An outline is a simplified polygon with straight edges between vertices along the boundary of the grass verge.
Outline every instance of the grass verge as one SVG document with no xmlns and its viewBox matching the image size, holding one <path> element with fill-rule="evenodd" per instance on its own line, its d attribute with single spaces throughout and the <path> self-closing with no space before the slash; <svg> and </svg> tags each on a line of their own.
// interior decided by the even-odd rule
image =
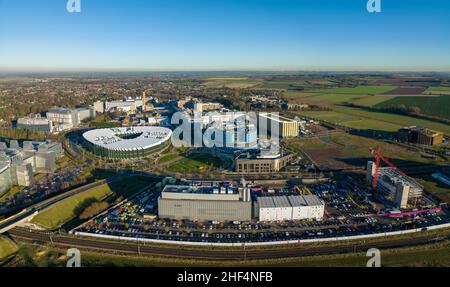
<svg viewBox="0 0 450 287">
<path fill-rule="evenodd" d="M 123 199 L 142 189 L 149 184 L 148 182 L 143 179 L 133 177 L 119 180 L 111 184 L 104 184 L 59 202 L 35 217 L 32 222 L 47 229 L 52 230 L 60 228 L 65 224 L 70 221 L 77 218 L 89 202 L 100 202 L 105 201 L 110 206 Z"/>
<path fill-rule="evenodd" d="M 17 245 L 10 239 L 6 237 L 0 235 L 0 262 L 10 256 L 15 253 L 18 249 Z"/>
<path fill-rule="evenodd" d="M 340 255 L 315 256 L 309 257 L 251 261 L 223 262 L 195 260 L 186 260 L 166 258 L 147 257 L 125 256 L 87 251 L 81 251 L 81 257 L 82 265 L 86 267 L 96 267 L 100 266 L 105 267 L 208 267 L 212 266 L 219 267 L 365 267 L 368 259 L 365 253 L 360 253 Z M 381 266 L 388 267 L 407 266 L 416 267 L 439 266 L 450 266 L 450 242 L 448 241 L 442 243 L 413 247 L 383 250 L 381 252 Z M 65 251 L 43 246 L 36 246 L 27 244 L 23 244 L 16 256 L 7 266 L 13 267 L 30 266 L 37 266 L 41 267 L 54 266 L 65 266 L 67 259 L 65 255 Z"/>
</svg>

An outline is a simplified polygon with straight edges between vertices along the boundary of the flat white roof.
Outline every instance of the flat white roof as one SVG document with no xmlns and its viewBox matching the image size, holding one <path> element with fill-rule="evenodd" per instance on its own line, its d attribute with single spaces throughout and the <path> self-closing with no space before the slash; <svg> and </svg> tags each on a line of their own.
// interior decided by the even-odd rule
<svg viewBox="0 0 450 287">
<path fill-rule="evenodd" d="M 291 207 L 314 206 L 322 206 L 325 204 L 317 196 L 313 195 L 301 196 L 296 195 L 294 196 L 276 196 L 258 197 L 257 201 L 260 208 L 278 208 Z"/>
<path fill-rule="evenodd" d="M 278 118 L 276 118 L 271 114 L 263 113 L 258 114 L 262 117 L 266 118 L 279 123 L 298 123 L 298 122 L 292 119 L 287 118 L 280 115 L 278 115 Z"/>
<path fill-rule="evenodd" d="M 257 201 L 260 208 L 275 208 L 275 204 L 273 198 L 271 197 L 258 197 Z"/>
<path fill-rule="evenodd" d="M 309 206 L 318 206 L 323 205 L 323 203 L 317 196 L 313 195 L 305 195 L 307 196 L 303 196 L 304 200 L 306 201 Z"/>
<path fill-rule="evenodd" d="M 172 133 L 171 129 L 160 127 L 124 127 L 122 128 L 98 129 L 89 131 L 83 134 L 84 139 L 93 144 L 110 150 L 121 151 L 130 151 L 148 149 L 159 145 L 171 139 Z M 124 139 L 119 136 L 128 136 L 136 135 L 136 138 Z"/>
<path fill-rule="evenodd" d="M 275 205 L 278 208 L 291 207 L 291 205 L 288 200 L 286 196 L 278 196 L 273 198 Z"/>
<path fill-rule="evenodd" d="M 289 201 L 293 207 L 296 207 L 307 206 L 308 204 L 305 200 L 303 196 L 290 196 L 288 197 Z"/>
</svg>

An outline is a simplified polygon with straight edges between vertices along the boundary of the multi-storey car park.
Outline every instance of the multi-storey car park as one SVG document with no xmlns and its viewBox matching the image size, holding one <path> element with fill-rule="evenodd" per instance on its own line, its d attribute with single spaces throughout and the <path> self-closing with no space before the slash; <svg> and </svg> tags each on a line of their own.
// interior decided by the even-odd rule
<svg viewBox="0 0 450 287">
<path fill-rule="evenodd" d="M 172 130 L 161 127 L 127 127 L 124 128 L 98 129 L 89 131 L 83 134 L 83 138 L 85 139 L 87 146 L 95 155 L 105 158 L 112 159 L 128 159 L 143 158 L 163 149 L 169 145 L 172 134 Z"/>
</svg>

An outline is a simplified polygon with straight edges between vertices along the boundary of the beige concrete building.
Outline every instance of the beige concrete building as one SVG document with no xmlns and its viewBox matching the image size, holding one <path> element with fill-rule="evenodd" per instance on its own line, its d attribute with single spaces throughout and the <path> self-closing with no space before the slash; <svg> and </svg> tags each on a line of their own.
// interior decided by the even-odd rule
<svg viewBox="0 0 450 287">
<path fill-rule="evenodd" d="M 438 145 L 442 143 L 445 135 L 441 132 L 434 131 L 423 127 L 415 126 L 410 127 L 406 127 L 399 130 L 397 135 L 399 140 L 403 142 L 411 143 L 416 144 L 427 145 L 431 146 Z"/>
<path fill-rule="evenodd" d="M 204 221 L 250 221 L 252 218 L 252 203 L 249 189 L 245 188 L 239 188 L 211 186 L 206 187 L 184 186 L 179 186 L 167 185 L 158 200 L 158 217 L 179 220 Z"/>
<path fill-rule="evenodd" d="M 235 161 L 235 171 L 241 173 L 268 173 L 277 172 L 288 165 L 294 159 L 294 155 L 290 154 L 279 154 L 271 156 L 266 156 L 259 154 L 249 153 L 245 153 L 237 157 Z"/>
<path fill-rule="evenodd" d="M 276 116 L 271 114 L 261 113 L 259 116 L 259 121 L 260 133 L 261 131 L 261 127 L 266 127 L 268 133 L 271 137 L 276 131 L 272 130 L 272 125 L 277 126 L 278 124 L 278 133 L 281 138 L 292 137 L 296 137 L 299 135 L 300 127 L 300 123 L 296 121 L 280 116 Z"/>
</svg>

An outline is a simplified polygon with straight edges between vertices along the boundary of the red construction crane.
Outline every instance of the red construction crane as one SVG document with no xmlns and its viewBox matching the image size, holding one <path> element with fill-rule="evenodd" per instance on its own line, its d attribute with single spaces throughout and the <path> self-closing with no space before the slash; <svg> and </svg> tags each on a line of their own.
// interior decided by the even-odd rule
<svg viewBox="0 0 450 287">
<path fill-rule="evenodd" d="M 379 146 L 378 145 L 376 149 L 372 148 L 370 148 L 371 153 L 376 157 L 375 168 L 375 172 L 373 176 L 372 186 L 372 190 L 375 194 L 378 181 L 378 175 L 381 161 L 385 162 L 388 165 L 396 170 L 401 174 L 405 176 L 407 175 L 403 172 L 393 164 L 386 158 L 381 155 Z"/>
</svg>

